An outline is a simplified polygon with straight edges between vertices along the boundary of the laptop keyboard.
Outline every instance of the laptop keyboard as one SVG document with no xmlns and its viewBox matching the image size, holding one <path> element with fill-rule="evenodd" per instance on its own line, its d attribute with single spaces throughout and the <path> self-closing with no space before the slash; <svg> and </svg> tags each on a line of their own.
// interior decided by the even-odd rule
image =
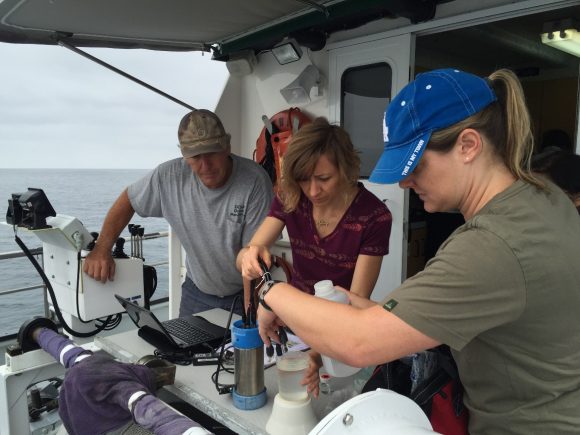
<svg viewBox="0 0 580 435">
<path fill-rule="evenodd" d="M 163 324 L 169 333 L 187 343 L 192 344 L 205 342 L 215 338 L 205 330 L 198 328 L 185 320 L 180 318 L 176 318 L 165 322 Z"/>
</svg>

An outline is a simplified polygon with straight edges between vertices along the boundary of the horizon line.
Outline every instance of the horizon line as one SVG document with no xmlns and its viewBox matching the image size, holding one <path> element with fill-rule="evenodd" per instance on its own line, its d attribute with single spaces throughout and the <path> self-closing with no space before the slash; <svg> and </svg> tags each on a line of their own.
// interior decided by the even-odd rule
<svg viewBox="0 0 580 435">
<path fill-rule="evenodd" d="M 143 170 L 154 169 L 154 167 L 145 167 L 121 168 L 113 167 L 115 168 L 107 167 L 58 167 L 60 168 L 52 167 L 0 167 L 0 170 L 19 170 L 28 169 L 51 170 Z"/>
</svg>

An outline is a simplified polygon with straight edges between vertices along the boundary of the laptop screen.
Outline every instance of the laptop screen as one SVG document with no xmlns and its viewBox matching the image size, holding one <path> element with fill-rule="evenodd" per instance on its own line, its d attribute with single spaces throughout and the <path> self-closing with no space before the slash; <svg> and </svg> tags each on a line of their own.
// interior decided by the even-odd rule
<svg viewBox="0 0 580 435">
<path fill-rule="evenodd" d="M 167 336 L 167 333 L 161 324 L 154 316 L 152 313 L 144 308 L 117 295 L 115 296 L 124 308 L 132 320 L 138 328 L 148 327 L 152 329 L 160 332 Z"/>
</svg>

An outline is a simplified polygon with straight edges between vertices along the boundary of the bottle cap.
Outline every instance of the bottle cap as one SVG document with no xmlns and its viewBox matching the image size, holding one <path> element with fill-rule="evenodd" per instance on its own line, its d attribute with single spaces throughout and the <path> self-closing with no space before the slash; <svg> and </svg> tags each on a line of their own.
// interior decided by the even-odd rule
<svg viewBox="0 0 580 435">
<path fill-rule="evenodd" d="M 333 294 L 335 291 L 332 280 L 323 280 L 314 284 L 315 295 L 319 297 L 326 297 Z"/>
</svg>

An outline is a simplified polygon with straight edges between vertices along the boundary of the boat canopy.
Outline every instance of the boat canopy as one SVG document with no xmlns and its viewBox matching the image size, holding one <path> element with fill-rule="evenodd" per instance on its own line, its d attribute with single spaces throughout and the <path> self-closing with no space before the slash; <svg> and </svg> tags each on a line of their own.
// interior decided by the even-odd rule
<svg viewBox="0 0 580 435">
<path fill-rule="evenodd" d="M 299 44 L 314 50 L 322 50 L 330 33 L 357 27 L 374 20 L 405 17 L 415 24 L 433 18 L 438 4 L 449 0 L 219 0 L 206 1 L 194 0 L 108 0 L 90 1 L 68 0 L 2 0 L 0 4 L 0 42 L 34 44 L 57 44 L 61 41 L 79 47 L 139 48 L 170 51 L 211 51 L 215 59 L 227 60 L 233 55 L 251 50 L 256 54 L 271 48 L 286 37 L 293 37 Z"/>
</svg>

